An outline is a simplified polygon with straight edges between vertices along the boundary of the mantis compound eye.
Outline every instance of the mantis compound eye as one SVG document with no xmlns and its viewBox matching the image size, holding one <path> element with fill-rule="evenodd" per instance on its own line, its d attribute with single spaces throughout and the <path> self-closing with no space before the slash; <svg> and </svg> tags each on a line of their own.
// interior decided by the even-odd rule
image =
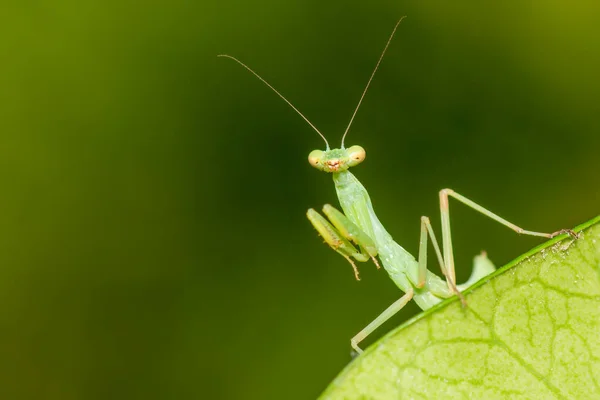
<svg viewBox="0 0 600 400">
<path fill-rule="evenodd" d="M 366 155 L 366 151 L 361 146 L 355 145 L 348 148 L 347 152 L 349 160 L 348 165 L 350 166 L 354 166 L 361 163 L 365 159 Z"/>
<path fill-rule="evenodd" d="M 323 155 L 324 152 L 320 150 L 314 150 L 309 154 L 308 159 L 309 163 L 314 167 L 318 169 L 322 169 L 321 162 Z"/>
</svg>

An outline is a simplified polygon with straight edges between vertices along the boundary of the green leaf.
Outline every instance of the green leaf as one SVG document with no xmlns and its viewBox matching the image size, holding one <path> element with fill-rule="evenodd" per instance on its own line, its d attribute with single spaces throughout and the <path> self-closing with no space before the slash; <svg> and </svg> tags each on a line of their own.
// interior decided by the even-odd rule
<svg viewBox="0 0 600 400">
<path fill-rule="evenodd" d="M 549 241 L 518 258 L 465 292 L 468 306 L 463 309 L 455 297 L 405 323 L 368 348 L 366 352 L 349 364 L 322 394 L 322 399 L 590 399 L 600 397 L 600 216 L 576 229 L 581 233 L 577 240 L 562 237 Z"/>
</svg>

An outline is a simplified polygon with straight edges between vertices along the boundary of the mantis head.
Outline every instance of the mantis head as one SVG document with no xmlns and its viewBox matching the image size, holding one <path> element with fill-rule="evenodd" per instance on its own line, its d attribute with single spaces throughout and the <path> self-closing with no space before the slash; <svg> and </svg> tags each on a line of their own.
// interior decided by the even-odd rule
<svg viewBox="0 0 600 400">
<path fill-rule="evenodd" d="M 346 149 L 342 148 L 340 149 L 314 150 L 309 154 L 308 159 L 309 163 L 314 167 L 324 172 L 337 173 L 348 170 L 349 168 L 359 164 L 365 159 L 366 153 L 363 147 L 355 145 Z"/>
</svg>

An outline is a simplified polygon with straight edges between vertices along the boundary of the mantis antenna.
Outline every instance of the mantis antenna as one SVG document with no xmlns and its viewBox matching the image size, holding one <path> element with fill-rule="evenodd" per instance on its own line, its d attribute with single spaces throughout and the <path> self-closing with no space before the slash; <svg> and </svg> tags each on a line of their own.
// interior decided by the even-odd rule
<svg viewBox="0 0 600 400">
<path fill-rule="evenodd" d="M 235 61 L 254 75 L 272 90 L 281 98 L 293 109 L 322 137 L 326 144 L 326 150 L 330 149 L 328 142 L 325 137 L 305 116 L 289 101 L 280 93 L 264 79 L 245 64 L 236 58 L 229 55 L 221 54 L 216 57 L 223 57 L 231 59 Z"/>
<path fill-rule="evenodd" d="M 376 65 L 363 92 L 347 127 L 343 135 L 341 143 L 341 148 L 344 149 L 344 141 L 347 134 L 351 126 L 359 108 L 360 108 L 362 101 L 369 87 L 374 76 L 377 71 L 382 60 L 388 48 L 391 41 L 392 40 L 399 25 L 406 16 L 404 16 L 399 19 L 394 28 Z"/>
</svg>

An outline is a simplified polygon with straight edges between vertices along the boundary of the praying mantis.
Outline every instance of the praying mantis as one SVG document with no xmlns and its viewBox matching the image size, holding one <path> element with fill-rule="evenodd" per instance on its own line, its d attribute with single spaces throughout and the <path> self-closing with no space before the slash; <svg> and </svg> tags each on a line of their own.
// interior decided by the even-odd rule
<svg viewBox="0 0 600 400">
<path fill-rule="evenodd" d="M 378 258 L 392 280 L 404 294 L 351 339 L 351 346 L 357 353 L 362 353 L 359 343 L 400 310 L 412 299 L 425 311 L 443 300 L 456 295 L 465 306 L 466 302 L 461 292 L 494 271 L 495 267 L 484 252 L 475 257 L 471 277 L 463 284 L 457 286 L 450 226 L 449 198 L 453 198 L 475 210 L 520 234 L 550 238 L 566 233 L 576 238 L 576 234 L 571 229 L 564 229 L 551 233 L 545 233 L 525 230 L 450 189 L 442 189 L 439 193 L 442 233 L 442 251 L 439 245 L 428 217 L 421 216 L 419 250 L 417 260 L 393 239 L 376 216 L 368 191 L 348 169 L 363 162 L 367 154 L 362 146 L 355 145 L 345 148 L 344 141 L 372 81 L 403 17 L 396 24 L 365 87 L 343 135 L 340 148 L 331 148 L 325 136 L 289 101 L 263 78 L 242 62 L 230 55 L 219 55 L 233 60 L 249 71 L 271 89 L 304 119 L 325 141 L 326 150 L 313 150 L 308 157 L 309 163 L 318 170 L 332 174 L 337 194 L 343 213 L 327 203 L 322 210 L 327 219 L 312 208 L 307 211 L 308 219 L 330 247 L 345 258 L 352 266 L 356 279 L 360 280 L 355 261 L 364 262 L 371 260 L 380 269 Z M 427 269 L 427 246 L 430 238 L 444 280 Z"/>
</svg>

